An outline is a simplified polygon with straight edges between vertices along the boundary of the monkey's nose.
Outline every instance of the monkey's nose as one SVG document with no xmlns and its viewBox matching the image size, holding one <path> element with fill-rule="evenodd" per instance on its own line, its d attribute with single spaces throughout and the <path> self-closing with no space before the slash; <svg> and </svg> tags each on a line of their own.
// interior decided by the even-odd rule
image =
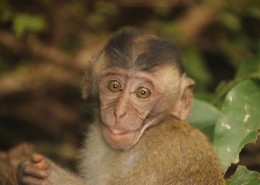
<svg viewBox="0 0 260 185">
<path fill-rule="evenodd" d="M 126 100 L 120 99 L 117 104 L 114 112 L 116 118 L 118 122 L 119 121 L 127 115 L 128 109 L 129 109 L 128 104 Z"/>
</svg>

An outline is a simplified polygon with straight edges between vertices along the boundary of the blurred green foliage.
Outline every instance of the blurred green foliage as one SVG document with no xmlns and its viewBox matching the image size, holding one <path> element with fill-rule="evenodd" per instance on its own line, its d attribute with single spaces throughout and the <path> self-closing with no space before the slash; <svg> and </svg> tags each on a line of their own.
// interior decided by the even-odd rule
<svg viewBox="0 0 260 185">
<path fill-rule="evenodd" d="M 36 32 L 42 31 L 45 27 L 46 26 L 46 22 L 45 22 L 43 17 L 37 16 L 32 16 L 28 14 L 25 14 L 21 13 L 23 14 L 17 14 L 14 19 L 13 22 L 13 29 L 15 33 L 17 36 L 21 36 L 27 32 L 27 31 Z"/>
</svg>

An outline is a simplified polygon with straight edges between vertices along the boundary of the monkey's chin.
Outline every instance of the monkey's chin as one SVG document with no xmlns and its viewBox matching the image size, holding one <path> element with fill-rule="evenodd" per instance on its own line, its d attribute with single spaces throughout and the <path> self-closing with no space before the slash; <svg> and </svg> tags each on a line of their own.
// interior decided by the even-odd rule
<svg viewBox="0 0 260 185">
<path fill-rule="evenodd" d="M 127 150 L 134 146 L 138 139 L 139 132 L 138 130 L 134 131 L 127 131 L 111 128 L 107 126 L 103 126 L 102 130 L 103 134 L 103 136 L 107 144 L 114 149 L 119 150 Z"/>
</svg>

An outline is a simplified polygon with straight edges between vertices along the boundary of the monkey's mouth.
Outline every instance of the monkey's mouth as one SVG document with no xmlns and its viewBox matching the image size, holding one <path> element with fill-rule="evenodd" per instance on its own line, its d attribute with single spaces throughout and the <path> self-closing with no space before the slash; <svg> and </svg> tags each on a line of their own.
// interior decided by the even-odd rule
<svg viewBox="0 0 260 185">
<path fill-rule="evenodd" d="M 124 136 L 135 133 L 137 131 L 135 130 L 123 130 L 115 128 L 114 128 L 107 126 L 103 126 L 103 131 L 107 134 L 111 135 L 112 136 L 116 136 L 114 137 L 119 136 Z"/>
<path fill-rule="evenodd" d="M 108 130 L 111 134 L 116 135 L 124 135 L 129 133 L 129 131 L 126 131 L 114 128 L 107 127 Z"/>
<path fill-rule="evenodd" d="M 102 131 L 103 129 L 103 135 L 106 141 L 112 148 L 119 149 L 127 149 L 133 145 L 133 140 L 135 140 L 135 139 L 138 134 L 138 130 L 133 130 L 135 131 L 129 130 L 131 131 L 125 130 L 124 130 L 108 127 L 110 126 L 103 126 Z"/>
</svg>

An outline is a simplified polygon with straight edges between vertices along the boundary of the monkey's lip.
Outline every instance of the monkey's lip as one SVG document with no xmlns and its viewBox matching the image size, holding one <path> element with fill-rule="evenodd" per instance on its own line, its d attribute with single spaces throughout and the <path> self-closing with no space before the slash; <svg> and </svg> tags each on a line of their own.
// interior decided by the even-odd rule
<svg viewBox="0 0 260 185">
<path fill-rule="evenodd" d="M 125 135 L 130 133 L 132 131 L 127 131 L 114 128 L 108 127 L 107 126 L 107 130 L 113 135 Z"/>
<path fill-rule="evenodd" d="M 104 125 L 102 129 L 103 131 L 103 136 L 108 145 L 110 145 L 112 148 L 121 150 L 125 150 L 129 148 L 134 144 L 133 142 L 138 134 L 138 131 L 136 130 L 125 130 L 116 128 L 112 128 L 108 126 Z"/>
<path fill-rule="evenodd" d="M 135 130 L 124 130 L 116 128 L 113 128 L 106 125 L 103 126 L 103 131 L 113 137 L 121 137 L 131 135 L 135 133 L 137 131 Z"/>
</svg>

